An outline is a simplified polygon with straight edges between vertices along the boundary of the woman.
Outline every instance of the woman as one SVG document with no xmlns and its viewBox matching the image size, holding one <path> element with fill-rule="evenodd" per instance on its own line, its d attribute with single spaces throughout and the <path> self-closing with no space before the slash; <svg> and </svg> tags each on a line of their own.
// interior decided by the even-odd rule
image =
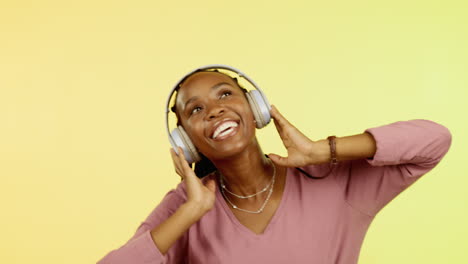
<svg viewBox="0 0 468 264">
<path fill-rule="evenodd" d="M 398 122 L 365 130 L 362 134 L 313 141 L 308 138 L 284 118 L 275 107 L 271 107 L 271 116 L 287 151 L 287 158 L 272 154 L 264 155 L 255 136 L 255 119 L 245 95 L 245 90 L 231 77 L 223 73 L 214 71 L 198 71 L 185 78 L 179 87 L 175 104 L 175 110 L 178 121 L 203 157 L 214 165 L 215 171 L 199 179 L 187 162 L 183 150 L 170 150 L 176 171 L 183 179 L 176 189 L 169 191 L 162 201 L 138 228 L 135 234 L 125 245 L 107 254 L 99 263 L 322 263 L 357 263 L 360 247 L 369 225 L 377 213 L 396 196 L 439 163 L 451 145 L 451 134 L 447 128 L 432 121 L 420 119 Z"/>
</svg>

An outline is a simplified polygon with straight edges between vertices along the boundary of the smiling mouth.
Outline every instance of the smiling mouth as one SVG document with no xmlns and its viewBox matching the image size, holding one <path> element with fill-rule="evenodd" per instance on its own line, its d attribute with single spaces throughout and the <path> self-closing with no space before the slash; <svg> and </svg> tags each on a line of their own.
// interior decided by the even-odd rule
<svg viewBox="0 0 468 264">
<path fill-rule="evenodd" d="M 231 136 L 232 136 L 237 133 L 239 123 L 235 122 L 236 121 L 228 120 L 230 121 L 225 121 L 223 122 L 219 125 L 217 127 L 214 131 L 211 137 L 211 139 L 216 140 L 222 140 Z"/>
</svg>

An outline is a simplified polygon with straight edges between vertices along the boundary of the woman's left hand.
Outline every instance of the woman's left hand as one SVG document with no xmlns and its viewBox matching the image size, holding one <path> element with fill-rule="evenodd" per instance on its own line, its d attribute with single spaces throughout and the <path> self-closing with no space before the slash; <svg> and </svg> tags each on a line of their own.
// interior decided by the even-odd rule
<svg viewBox="0 0 468 264">
<path fill-rule="evenodd" d="M 282 157 L 276 154 L 269 154 L 270 159 L 275 163 L 281 166 L 292 167 L 300 167 L 313 164 L 317 164 L 319 155 L 316 143 L 303 134 L 278 112 L 275 106 L 273 106 L 270 112 L 278 132 L 288 153 L 288 157 Z"/>
</svg>

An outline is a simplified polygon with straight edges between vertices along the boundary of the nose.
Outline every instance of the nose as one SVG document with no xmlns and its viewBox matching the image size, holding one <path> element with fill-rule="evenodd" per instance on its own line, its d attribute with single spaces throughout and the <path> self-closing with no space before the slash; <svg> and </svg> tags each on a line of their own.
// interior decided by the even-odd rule
<svg viewBox="0 0 468 264">
<path fill-rule="evenodd" d="M 223 106 L 221 105 L 213 105 L 209 110 L 207 117 L 208 120 L 211 120 L 223 115 L 225 112 L 225 110 Z"/>
</svg>

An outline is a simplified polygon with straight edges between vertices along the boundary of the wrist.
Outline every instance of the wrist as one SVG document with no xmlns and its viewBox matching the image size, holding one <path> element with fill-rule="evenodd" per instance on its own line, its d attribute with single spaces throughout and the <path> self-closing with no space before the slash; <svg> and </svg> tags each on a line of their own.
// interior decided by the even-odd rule
<svg viewBox="0 0 468 264">
<path fill-rule="evenodd" d="M 330 147 L 328 139 L 321 139 L 323 140 L 314 141 L 313 144 L 312 150 L 309 156 L 310 158 L 310 164 L 318 164 L 327 163 L 329 162 L 331 158 L 331 154 Z"/>
<path fill-rule="evenodd" d="M 190 218 L 192 218 L 194 222 L 198 221 L 207 211 L 207 210 L 203 208 L 200 204 L 201 203 L 192 202 L 188 201 L 180 206 L 179 210 L 180 210 L 184 211 L 186 215 L 190 216 Z"/>
</svg>

